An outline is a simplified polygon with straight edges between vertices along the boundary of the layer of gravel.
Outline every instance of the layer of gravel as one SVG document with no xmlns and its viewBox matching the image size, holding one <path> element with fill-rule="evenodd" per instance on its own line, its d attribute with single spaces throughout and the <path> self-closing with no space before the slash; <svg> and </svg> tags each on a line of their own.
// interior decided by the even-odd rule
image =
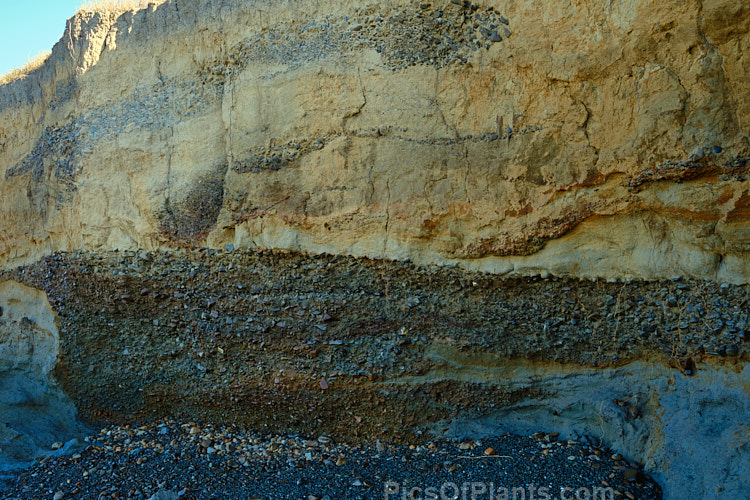
<svg viewBox="0 0 750 500">
<path fill-rule="evenodd" d="M 457 443 L 432 442 L 427 429 L 438 421 L 478 417 L 536 395 L 533 388 L 513 389 L 483 378 L 467 379 L 464 371 L 431 355 L 436 351 L 457 353 L 466 363 L 510 359 L 533 363 L 609 367 L 637 360 L 666 363 L 680 376 L 690 376 L 704 363 L 733 364 L 747 361 L 748 287 L 686 280 L 616 283 L 562 279 L 506 278 L 450 268 L 416 266 L 411 263 L 280 252 L 236 251 L 230 247 L 223 251 L 200 249 L 171 252 L 82 252 L 53 255 L 35 264 L 0 273 L 0 279 L 13 279 L 46 291 L 60 323 L 61 357 L 55 376 L 91 428 L 109 427 L 75 458 L 51 459 L 17 478 L 11 492 L 22 499 L 63 492 L 67 497 L 92 498 L 92 492 L 148 498 L 161 490 L 191 498 L 254 496 L 261 498 L 338 498 L 371 498 L 382 495 L 386 481 L 409 481 L 420 487 L 477 480 L 512 486 L 535 485 L 590 487 L 608 485 L 641 498 L 658 498 L 658 491 L 625 482 L 622 472 L 641 479 L 637 464 L 614 463 L 608 453 L 596 456 L 587 444 L 552 444 L 510 435 L 457 451 Z M 490 448 L 510 458 L 460 458 Z M 269 447 L 283 441 L 296 443 L 276 456 Z M 332 436 L 337 446 L 320 447 L 319 435 Z M 212 444 L 232 441 L 231 452 Z M 212 422 L 216 426 L 181 424 L 177 422 Z M 303 450 L 306 441 L 319 443 L 314 450 Z M 189 429 L 199 428 L 200 443 Z M 379 439 L 386 451 L 373 447 Z"/>
<path fill-rule="evenodd" d="M 88 438 L 85 449 L 69 457 L 47 460 L 18 475 L 3 498 L 14 499 L 92 499 L 96 498 L 207 499 L 319 499 L 428 498 L 432 487 L 438 498 L 489 499 L 491 491 L 497 499 L 517 488 L 538 498 L 557 498 L 564 487 L 567 496 L 601 493 L 607 498 L 661 498 L 660 489 L 642 472 L 617 455 L 592 445 L 569 441 L 557 441 L 554 434 L 539 434 L 527 437 L 508 435 L 481 441 L 447 442 L 443 441 L 401 445 L 340 443 L 324 435 L 313 437 L 261 435 L 233 428 L 165 420 L 142 426 L 109 427 Z"/>
<path fill-rule="evenodd" d="M 228 423 L 275 433 L 328 433 L 354 440 L 370 435 L 393 442 L 424 439 L 421 431 L 441 418 L 475 417 L 536 395 L 533 388 L 505 387 L 484 379 L 471 380 L 450 370 L 461 370 L 433 355 L 436 350 L 454 352 L 467 362 L 512 359 L 544 363 L 552 362 L 604 367 L 643 359 L 667 363 L 684 376 L 693 374 L 701 362 L 736 363 L 746 359 L 748 287 L 682 280 L 653 282 L 613 283 L 555 279 L 509 279 L 454 269 L 415 266 L 408 263 L 272 252 L 217 251 L 207 249 L 174 253 L 82 253 L 53 255 L 34 265 L 0 273 L 0 279 L 12 278 L 46 291 L 59 319 L 62 350 L 56 376 L 86 422 L 128 423 L 168 417 Z"/>
</svg>

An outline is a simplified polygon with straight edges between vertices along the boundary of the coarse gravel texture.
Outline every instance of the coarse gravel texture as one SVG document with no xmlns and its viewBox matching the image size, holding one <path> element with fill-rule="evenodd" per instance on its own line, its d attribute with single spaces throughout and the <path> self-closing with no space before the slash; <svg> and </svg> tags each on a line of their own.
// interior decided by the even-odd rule
<svg viewBox="0 0 750 500">
<path fill-rule="evenodd" d="M 60 321 L 61 355 L 55 374 L 65 392 L 72 397 L 84 421 L 127 423 L 137 420 L 171 417 L 231 423 L 270 432 L 327 432 L 349 439 L 374 436 L 393 441 L 411 441 L 424 426 L 457 414 L 474 417 L 535 395 L 533 387 L 516 389 L 464 377 L 446 378 L 452 367 L 430 353 L 449 348 L 468 360 L 518 359 L 541 364 L 552 362 L 595 367 L 618 366 L 633 360 L 662 361 L 689 376 L 700 362 L 735 363 L 746 360 L 748 287 L 682 280 L 652 282 L 612 283 L 558 279 L 513 278 L 398 262 L 274 252 L 218 251 L 204 249 L 171 253 L 149 252 L 55 254 L 37 263 L 0 274 L 45 291 Z"/>
<path fill-rule="evenodd" d="M 258 439 L 311 439 L 324 434 L 349 445 L 328 456 L 348 455 L 364 446 L 369 468 L 331 467 L 331 478 L 316 479 L 314 461 L 303 460 L 308 473 L 288 464 L 272 471 L 279 490 L 267 498 L 302 498 L 306 495 L 337 496 L 358 479 L 376 489 L 339 498 L 368 498 L 391 477 L 425 484 L 433 476 L 411 475 L 384 458 L 416 454 L 408 446 L 423 447 L 428 471 L 437 463 L 428 457 L 431 442 L 440 449 L 454 445 L 436 439 L 427 430 L 438 421 L 476 419 L 529 398 L 543 398 L 542 388 L 509 386 L 483 377 L 481 367 L 501 366 L 500 360 L 517 360 L 541 366 L 616 367 L 636 360 L 663 364 L 685 378 L 705 363 L 741 367 L 747 359 L 748 287 L 679 279 L 664 281 L 616 283 L 550 278 L 509 278 L 452 268 L 339 256 L 228 249 L 199 248 L 165 252 L 82 252 L 54 254 L 34 264 L 0 273 L 0 280 L 11 279 L 45 290 L 58 317 L 62 353 L 54 376 L 78 408 L 80 418 L 93 429 L 143 426 L 146 433 L 167 424 L 171 436 L 186 429 L 173 422 L 200 422 L 257 432 Z M 232 496 L 213 488 L 245 487 L 249 493 L 262 472 L 240 475 L 255 465 L 219 468 L 223 455 L 216 453 L 216 467 L 200 466 L 215 459 L 195 448 L 182 449 L 179 440 L 140 469 L 146 475 L 162 468 L 157 481 L 122 468 L 119 478 L 100 488 L 149 498 L 161 486 L 202 498 Z M 573 467 L 580 452 L 576 445 L 551 468 L 523 469 L 539 445 L 508 436 L 483 444 L 522 462 L 510 466 L 501 459 L 439 459 L 471 463 L 464 478 L 489 481 L 506 471 L 515 480 L 555 483 L 570 479 L 574 486 L 600 486 L 616 469 L 603 466 L 602 476 L 581 476 L 559 466 Z M 20 476 L 11 492 L 23 496 L 24 482 L 34 491 L 42 488 L 40 474 L 61 478 L 55 486 L 44 480 L 46 491 L 66 485 L 66 495 L 79 488 L 70 471 L 101 453 L 102 435 L 92 438 L 81 459 L 53 459 Z M 103 462 L 106 477 L 142 454 L 124 455 L 116 452 Z M 479 369 L 466 371 L 434 353 L 452 353 Z M 378 439 L 395 452 L 377 459 L 371 448 Z M 659 498 L 657 489 L 632 491 L 637 498 Z M 309 478 L 309 487 L 281 481 L 284 477 Z M 394 473 L 377 478 L 377 470 Z M 435 475 L 436 482 L 454 477 Z"/>
<path fill-rule="evenodd" d="M 491 439 L 456 442 L 438 441 L 418 445 L 354 444 L 336 441 L 324 435 L 310 437 L 255 434 L 238 429 L 191 422 L 182 424 L 167 419 L 144 426 L 107 427 L 87 439 L 85 450 L 70 456 L 42 461 L 15 477 L 3 499 L 171 498 L 194 499 L 319 499 L 429 498 L 429 487 L 441 498 L 474 498 L 507 498 L 515 488 L 538 498 L 557 498 L 565 487 L 567 495 L 601 493 L 606 498 L 661 499 L 660 489 L 648 476 L 617 455 L 595 446 L 571 441 L 557 441 L 554 435 L 540 433 L 529 437 L 506 435 Z"/>
</svg>

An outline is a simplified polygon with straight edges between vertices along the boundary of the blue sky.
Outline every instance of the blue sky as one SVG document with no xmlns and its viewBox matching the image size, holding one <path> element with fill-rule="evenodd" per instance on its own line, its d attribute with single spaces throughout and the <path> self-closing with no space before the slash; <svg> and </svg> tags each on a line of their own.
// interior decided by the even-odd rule
<svg viewBox="0 0 750 500">
<path fill-rule="evenodd" d="M 53 46 L 61 37 L 65 28 L 66 20 L 75 14 L 83 0 L 0 0 L 0 76 L 16 67 L 24 65 L 27 61 L 42 51 L 51 50 Z"/>
</svg>

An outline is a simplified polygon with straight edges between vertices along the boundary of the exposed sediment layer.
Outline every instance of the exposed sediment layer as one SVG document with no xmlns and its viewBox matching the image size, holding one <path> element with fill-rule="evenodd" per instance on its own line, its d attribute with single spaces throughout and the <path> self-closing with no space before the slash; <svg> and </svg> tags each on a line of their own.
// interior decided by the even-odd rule
<svg viewBox="0 0 750 500">
<path fill-rule="evenodd" d="M 352 442 L 417 442 L 437 436 L 481 437 L 509 431 L 555 430 L 565 437 L 585 437 L 610 445 L 657 477 L 668 499 L 696 492 L 703 498 L 715 498 L 719 488 L 740 495 L 747 489 L 748 435 L 744 417 L 749 411 L 747 287 L 683 280 L 625 284 L 568 280 L 510 279 L 459 270 L 329 256 L 203 250 L 173 254 L 140 252 L 60 254 L 2 275 L 45 290 L 60 318 L 61 362 L 56 375 L 87 421 L 132 424 L 168 418 L 238 425 L 265 432 L 313 435 L 323 433 Z"/>
<path fill-rule="evenodd" d="M 384 1 L 379 3 L 318 1 L 169 0 L 155 8 L 121 14 L 81 14 L 70 20 L 48 63 L 25 79 L 0 87 L 0 261 L 4 267 L 31 261 L 56 250 L 157 248 L 196 245 L 289 249 L 452 264 L 500 273 L 649 278 L 687 276 L 742 284 L 750 280 L 748 202 L 750 9 L 744 0 L 701 1 L 540 3 L 518 0 L 475 3 Z"/>
</svg>

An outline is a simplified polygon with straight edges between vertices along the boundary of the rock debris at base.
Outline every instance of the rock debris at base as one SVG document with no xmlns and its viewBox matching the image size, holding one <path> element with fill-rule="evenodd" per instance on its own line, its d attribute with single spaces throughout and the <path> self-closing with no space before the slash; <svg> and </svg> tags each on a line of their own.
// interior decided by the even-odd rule
<svg viewBox="0 0 750 500">
<path fill-rule="evenodd" d="M 661 490 L 645 473 L 612 452 L 587 443 L 556 440 L 555 434 L 540 433 L 529 437 L 506 435 L 487 440 L 437 441 L 414 445 L 353 444 L 336 441 L 324 435 L 307 437 L 253 434 L 239 429 L 191 422 L 182 424 L 167 419 L 142 426 L 107 427 L 87 439 L 86 449 L 71 456 L 42 461 L 17 476 L 5 493 L 4 499 L 88 499 L 93 498 L 188 499 L 355 499 L 402 498 L 404 491 L 413 490 L 414 494 L 405 498 L 421 498 L 427 488 L 435 488 L 445 498 L 471 498 L 460 490 L 476 485 L 476 499 L 489 498 L 490 490 L 500 499 L 505 488 L 535 489 L 537 497 L 545 490 L 555 499 L 565 487 L 571 496 L 578 490 L 590 492 L 597 488 L 614 498 L 661 499 Z"/>
</svg>

